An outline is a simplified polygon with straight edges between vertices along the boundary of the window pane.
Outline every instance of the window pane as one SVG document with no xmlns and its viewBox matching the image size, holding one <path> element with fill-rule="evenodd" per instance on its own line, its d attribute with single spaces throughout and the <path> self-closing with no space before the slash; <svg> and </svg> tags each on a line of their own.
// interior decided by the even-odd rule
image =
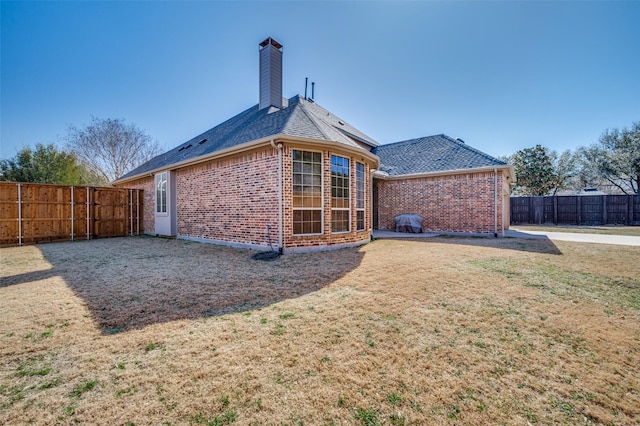
<svg viewBox="0 0 640 426">
<path fill-rule="evenodd" d="M 298 235 L 303 234 L 321 233 L 322 213 L 322 158 L 321 153 L 294 150 L 293 157 L 293 193 L 294 197 L 293 202 L 293 233 Z"/>
<path fill-rule="evenodd" d="M 156 213 L 166 213 L 167 211 L 166 205 L 167 189 L 167 172 L 163 172 L 155 176 L 156 190 Z"/>
<path fill-rule="evenodd" d="M 332 232 L 345 232 L 349 231 L 349 219 L 350 215 L 348 210 L 332 210 Z"/>
<path fill-rule="evenodd" d="M 356 163 L 356 207 L 359 209 L 365 209 L 365 181 L 364 168 L 364 164 L 360 163 Z"/>
<path fill-rule="evenodd" d="M 365 228 L 365 212 L 363 211 L 357 211 L 357 230 L 364 230 Z"/>
<path fill-rule="evenodd" d="M 293 229 L 293 233 L 296 234 L 302 234 L 303 232 L 302 226 L 302 222 L 295 222 L 294 220 Z"/>
</svg>

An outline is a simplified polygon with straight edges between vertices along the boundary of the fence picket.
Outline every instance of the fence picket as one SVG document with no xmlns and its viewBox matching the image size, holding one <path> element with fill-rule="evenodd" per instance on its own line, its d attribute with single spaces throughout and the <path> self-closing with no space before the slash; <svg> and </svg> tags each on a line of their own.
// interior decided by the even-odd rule
<svg viewBox="0 0 640 426">
<path fill-rule="evenodd" d="M 544 224 L 585 225 L 592 226 L 612 224 L 640 225 L 640 195 L 596 195 L 594 196 L 560 196 L 538 197 L 511 197 L 510 201 L 511 211 L 511 224 Z M 544 202 L 540 203 L 540 198 L 544 198 Z"/>
<path fill-rule="evenodd" d="M 128 197 L 129 190 L 120 188 L 104 188 L 86 187 L 86 200 L 82 200 L 83 191 L 75 191 L 75 187 L 71 186 L 7 182 L 0 182 L 0 245 L 19 245 L 58 240 L 76 240 L 85 224 L 87 239 L 105 237 L 134 235 L 133 227 L 136 223 L 136 235 L 140 234 L 140 214 L 143 210 L 140 205 L 142 197 Z M 128 217 L 134 214 L 138 217 Z M 80 228 L 76 233 L 76 226 Z"/>
</svg>

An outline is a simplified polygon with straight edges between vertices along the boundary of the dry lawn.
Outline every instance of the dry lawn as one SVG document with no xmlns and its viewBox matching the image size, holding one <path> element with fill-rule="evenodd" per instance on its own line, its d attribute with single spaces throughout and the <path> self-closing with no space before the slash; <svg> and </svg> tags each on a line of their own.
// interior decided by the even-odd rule
<svg viewBox="0 0 640 426">
<path fill-rule="evenodd" d="M 247 251 L 182 241 L 136 237 L 0 249 L 0 424 L 57 424 L 288 425 L 563 424 L 640 424 L 640 248 L 537 240 L 457 238 L 435 238 L 420 240 L 379 240 L 363 247 L 318 254 L 286 256 L 272 262 L 253 261 Z"/>
</svg>

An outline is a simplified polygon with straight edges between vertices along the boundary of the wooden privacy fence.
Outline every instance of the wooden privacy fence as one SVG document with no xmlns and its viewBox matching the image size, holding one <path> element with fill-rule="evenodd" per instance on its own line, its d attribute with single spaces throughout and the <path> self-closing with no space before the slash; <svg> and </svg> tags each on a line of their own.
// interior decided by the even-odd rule
<svg viewBox="0 0 640 426">
<path fill-rule="evenodd" d="M 142 190 L 114 188 L 67 186 L 43 184 L 0 182 L 0 245 L 20 245 L 48 241 L 85 239 L 134 235 L 139 235 L 142 231 Z"/>
<path fill-rule="evenodd" d="M 534 224 L 550 224 L 581 225 L 593 226 L 610 224 L 629 225 L 640 225 L 640 195 L 592 195 L 590 196 L 567 196 L 511 197 L 510 201 L 511 213 L 511 224 L 527 223 Z"/>
</svg>

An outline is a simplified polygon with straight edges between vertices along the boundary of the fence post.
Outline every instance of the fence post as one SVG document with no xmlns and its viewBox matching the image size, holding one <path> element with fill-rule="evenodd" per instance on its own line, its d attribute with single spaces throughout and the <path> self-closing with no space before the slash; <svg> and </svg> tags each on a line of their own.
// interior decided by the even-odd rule
<svg viewBox="0 0 640 426">
<path fill-rule="evenodd" d="M 581 197 L 579 196 L 576 197 L 577 215 L 577 224 L 578 226 L 581 225 L 582 212 L 581 203 Z"/>
<path fill-rule="evenodd" d="M 553 221 L 554 225 L 557 225 L 558 223 L 558 198 L 559 197 L 555 196 L 553 198 Z"/>
<path fill-rule="evenodd" d="M 74 188 L 72 185 L 70 188 L 70 193 L 71 199 L 70 203 L 71 213 L 71 241 L 74 241 Z"/>
<path fill-rule="evenodd" d="M 132 189 L 129 189 L 129 213 L 130 218 L 129 223 L 129 236 L 133 236 L 133 194 Z"/>
<path fill-rule="evenodd" d="M 535 221 L 535 215 L 534 208 L 533 197 L 529 196 L 528 199 L 529 203 L 529 209 L 528 214 L 529 212 L 529 217 L 528 222 L 530 223 L 534 223 Z"/>
<path fill-rule="evenodd" d="M 606 225 L 608 222 L 607 201 L 607 195 L 602 195 L 602 199 L 603 217 L 603 225 Z"/>
<path fill-rule="evenodd" d="M 136 232 L 137 230 L 137 235 L 140 235 L 140 208 L 139 203 L 140 205 L 139 196 L 139 189 L 136 189 L 136 209 L 137 225 Z"/>
<path fill-rule="evenodd" d="M 19 232 L 18 239 L 18 245 L 22 247 L 22 209 L 21 188 L 21 184 L 19 183 L 17 184 L 18 188 L 18 234 Z"/>
</svg>

